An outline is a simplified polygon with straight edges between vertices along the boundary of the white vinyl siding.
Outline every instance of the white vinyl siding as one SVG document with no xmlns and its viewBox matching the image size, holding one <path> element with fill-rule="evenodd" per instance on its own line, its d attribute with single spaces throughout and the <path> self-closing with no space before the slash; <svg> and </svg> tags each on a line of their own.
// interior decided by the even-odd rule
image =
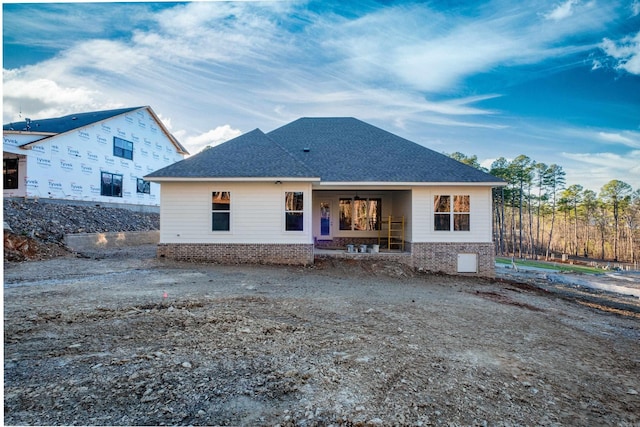
<svg viewBox="0 0 640 427">
<path fill-rule="evenodd" d="M 160 243 L 312 243 L 311 226 L 311 183 L 288 183 L 276 184 L 271 182 L 253 183 L 226 182 L 222 183 L 205 182 L 192 183 L 166 182 L 161 185 L 161 198 Z M 230 232 L 216 233 L 211 230 L 211 195 L 212 191 L 230 191 L 232 196 L 231 227 Z M 287 191 L 304 192 L 304 232 L 285 232 L 284 196 Z"/>
<path fill-rule="evenodd" d="M 419 187 L 413 189 L 412 230 L 412 242 L 492 242 L 492 216 L 491 187 Z M 434 231 L 434 199 L 435 195 L 470 195 L 470 231 Z"/>
</svg>

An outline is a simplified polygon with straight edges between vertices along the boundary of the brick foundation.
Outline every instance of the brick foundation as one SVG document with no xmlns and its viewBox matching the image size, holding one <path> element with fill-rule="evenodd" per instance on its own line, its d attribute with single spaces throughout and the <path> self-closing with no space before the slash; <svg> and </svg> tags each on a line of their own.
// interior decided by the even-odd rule
<svg viewBox="0 0 640 427">
<path fill-rule="evenodd" d="M 495 277 L 495 262 L 494 247 L 492 243 L 414 243 L 411 245 L 413 268 L 436 272 L 442 272 L 448 274 L 464 274 L 476 276 L 491 277 Z M 478 273 L 458 273 L 457 269 L 458 258 L 458 254 L 477 254 L 478 258 Z"/>
<path fill-rule="evenodd" d="M 495 277 L 495 259 L 493 243 L 411 243 L 407 242 L 405 251 L 396 253 L 362 254 L 348 254 L 337 250 L 335 254 L 321 256 L 326 257 L 351 258 L 358 256 L 363 259 L 378 260 L 383 258 L 403 263 L 420 270 L 450 274 L 462 274 L 474 276 Z M 157 256 L 183 261 L 210 262 L 225 264 L 237 264 L 241 263 L 260 264 L 309 265 L 314 263 L 314 246 L 310 244 L 188 244 L 159 244 L 157 250 Z M 478 273 L 458 273 L 458 254 L 477 254 L 478 260 Z"/>
<path fill-rule="evenodd" d="M 307 265 L 313 264 L 313 244 L 188 244 L 159 244 L 157 250 L 157 256 L 183 261 L 202 262 L 211 262 L 225 264 L 237 264 L 241 263 L 260 264 Z"/>
</svg>

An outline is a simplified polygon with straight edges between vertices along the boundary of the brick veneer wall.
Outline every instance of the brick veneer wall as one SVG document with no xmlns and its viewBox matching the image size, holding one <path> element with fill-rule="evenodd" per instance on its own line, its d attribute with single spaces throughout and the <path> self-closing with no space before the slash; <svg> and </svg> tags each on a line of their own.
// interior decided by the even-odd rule
<svg viewBox="0 0 640 427">
<path fill-rule="evenodd" d="M 259 264 L 311 265 L 314 261 L 314 248 L 312 244 L 188 244 L 159 244 L 157 250 L 158 257 L 187 261 L 204 262 L 214 262 L 228 264 L 248 263 Z M 478 273 L 463 273 L 471 276 L 495 277 L 495 259 L 493 243 L 407 243 L 407 250 L 390 259 L 409 265 L 415 269 L 450 274 L 463 274 L 457 272 L 458 254 L 469 253 L 478 254 Z M 362 259 L 382 259 L 388 255 L 392 257 L 391 253 L 379 254 L 362 254 Z M 355 254 L 343 254 L 338 251 L 337 256 L 352 257 Z"/>
<path fill-rule="evenodd" d="M 491 277 L 495 277 L 495 262 L 494 247 L 492 243 L 419 243 L 415 242 L 411 244 L 413 268 L 450 274 L 462 274 L 457 272 L 458 254 L 469 253 L 478 255 L 478 273 L 464 273 L 471 275 L 478 276 Z"/>
<path fill-rule="evenodd" d="M 265 264 L 306 265 L 313 264 L 314 257 L 312 244 L 186 244 L 159 244 L 157 250 L 157 256 L 184 261 L 207 262 L 214 262 L 226 264 L 236 264 L 240 263 Z"/>
</svg>

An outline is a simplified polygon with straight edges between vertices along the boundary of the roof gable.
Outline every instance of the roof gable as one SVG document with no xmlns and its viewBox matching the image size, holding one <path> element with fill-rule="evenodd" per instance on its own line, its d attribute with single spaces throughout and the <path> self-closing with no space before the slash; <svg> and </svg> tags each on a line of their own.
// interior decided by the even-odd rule
<svg viewBox="0 0 640 427">
<path fill-rule="evenodd" d="M 322 181 L 341 182 L 499 182 L 500 180 L 486 173 L 457 161 L 445 155 L 354 118 L 302 118 L 268 133 L 269 137 L 275 140 L 294 156 L 314 170 Z"/>
<path fill-rule="evenodd" d="M 158 177 L 191 178 L 266 178 L 285 177 L 308 178 L 315 177 L 312 171 L 282 148 L 259 129 L 249 132 L 222 144 L 205 150 L 191 157 L 173 164 L 147 175 L 148 178 Z"/>
<path fill-rule="evenodd" d="M 162 122 L 152 109 L 148 106 L 136 107 L 72 114 L 63 117 L 33 120 L 29 119 L 19 122 L 14 122 L 3 125 L 3 131 L 42 135 L 43 138 L 32 141 L 23 145 L 26 147 L 43 142 L 45 139 L 53 137 L 100 122 L 131 112 L 143 109 L 147 111 L 163 132 L 172 143 L 179 154 L 189 154 L 185 147 L 168 131 Z"/>
</svg>

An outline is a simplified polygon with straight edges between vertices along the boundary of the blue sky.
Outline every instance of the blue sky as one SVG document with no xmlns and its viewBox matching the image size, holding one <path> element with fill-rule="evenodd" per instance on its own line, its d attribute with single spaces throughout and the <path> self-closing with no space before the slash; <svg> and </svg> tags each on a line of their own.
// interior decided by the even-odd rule
<svg viewBox="0 0 640 427">
<path fill-rule="evenodd" d="M 153 3 L 3 3 L 3 124 L 24 117 L 38 119 L 85 111 L 144 105 L 150 105 L 180 141 L 194 154 L 206 145 L 215 144 L 257 128 L 267 132 L 302 116 L 353 116 L 440 152 L 476 155 L 485 167 L 498 157 L 512 159 L 522 153 L 539 162 L 559 164 L 565 169 L 567 185 L 576 184 L 598 191 L 605 182 L 618 178 L 640 189 L 640 0 L 442 1 L 306 1 Z"/>
</svg>

